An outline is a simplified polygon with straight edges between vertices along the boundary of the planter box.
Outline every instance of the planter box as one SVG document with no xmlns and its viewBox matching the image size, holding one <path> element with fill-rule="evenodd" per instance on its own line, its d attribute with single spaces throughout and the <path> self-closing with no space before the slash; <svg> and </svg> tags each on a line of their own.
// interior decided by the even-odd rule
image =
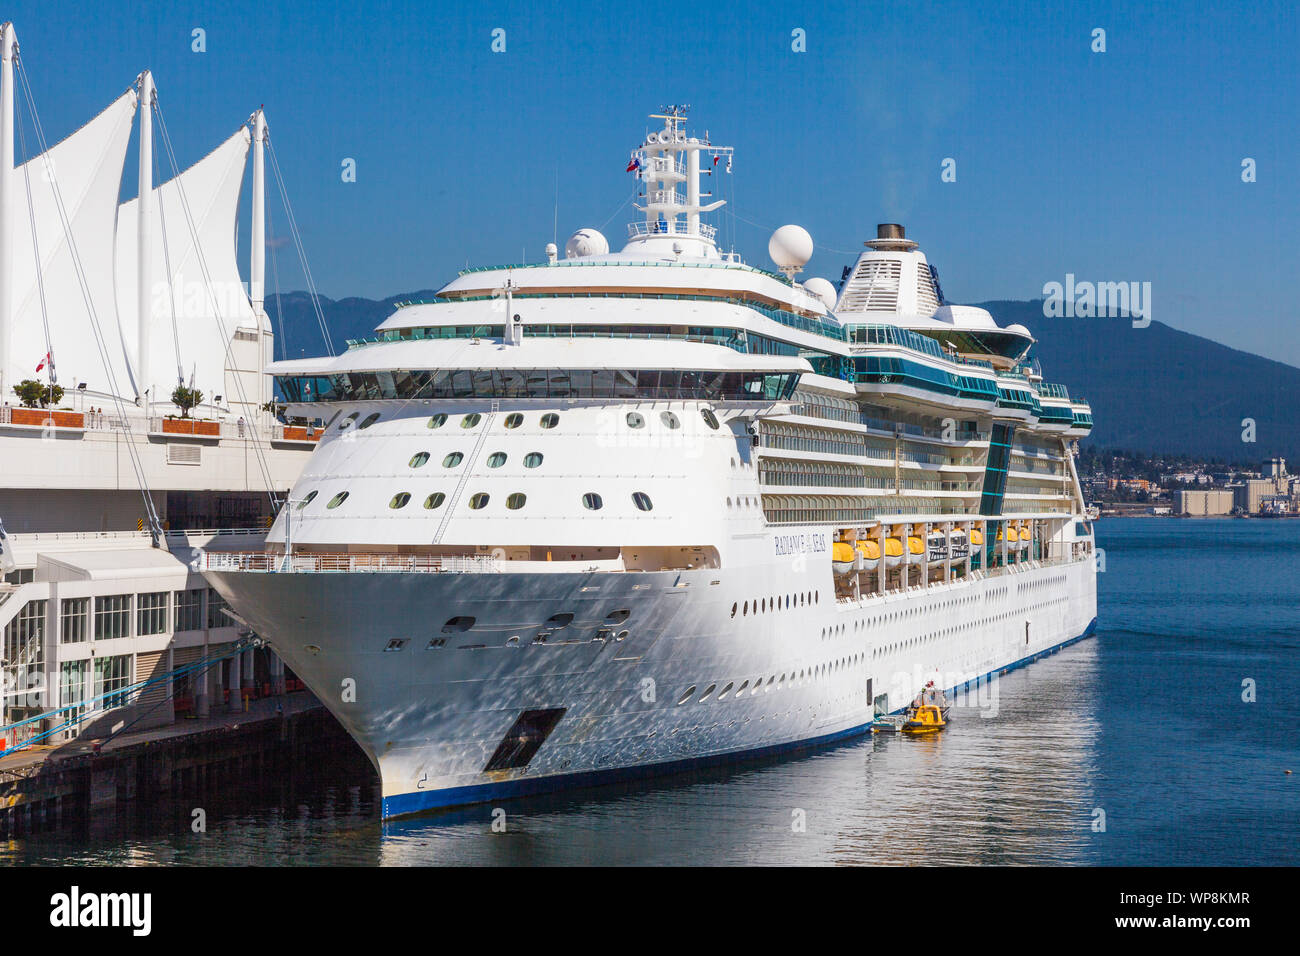
<svg viewBox="0 0 1300 956">
<path fill-rule="evenodd" d="M 314 442 L 319 441 L 321 429 L 309 429 L 304 426 L 285 426 L 283 432 L 283 440 L 288 441 L 293 441 Z"/>
<path fill-rule="evenodd" d="M 213 437 L 220 437 L 220 423 L 187 419 L 163 418 L 162 423 L 162 433 L 166 434 L 189 435 Z"/>
<path fill-rule="evenodd" d="M 40 427 L 46 427 L 47 420 L 52 421 L 53 427 L 84 429 L 84 414 L 79 412 L 22 408 L 10 408 L 10 420 L 12 424 Z"/>
</svg>

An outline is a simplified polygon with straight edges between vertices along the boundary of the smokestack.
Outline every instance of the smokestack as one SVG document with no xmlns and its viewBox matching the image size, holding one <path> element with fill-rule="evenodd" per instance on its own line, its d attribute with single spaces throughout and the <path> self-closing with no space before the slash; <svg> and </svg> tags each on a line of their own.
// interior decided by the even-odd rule
<svg viewBox="0 0 1300 956">
<path fill-rule="evenodd" d="M 905 232 L 904 228 L 901 224 L 893 223 L 882 223 L 877 225 L 877 239 L 905 239 Z"/>
</svg>

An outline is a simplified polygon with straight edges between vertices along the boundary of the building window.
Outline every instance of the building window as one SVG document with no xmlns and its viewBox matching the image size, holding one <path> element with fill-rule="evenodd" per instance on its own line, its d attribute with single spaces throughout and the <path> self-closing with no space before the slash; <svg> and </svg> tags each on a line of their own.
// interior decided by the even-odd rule
<svg viewBox="0 0 1300 956">
<path fill-rule="evenodd" d="M 417 468 L 421 467 L 428 462 L 430 456 L 428 452 L 420 452 L 413 456 L 408 463 L 410 468 Z"/>
<path fill-rule="evenodd" d="M 444 457 L 442 464 L 446 468 L 451 468 L 456 466 L 462 461 L 464 456 L 461 452 L 453 452 Z"/>
<path fill-rule="evenodd" d="M 86 697 L 85 684 L 85 676 L 89 662 L 85 660 L 62 661 L 60 668 L 60 686 L 59 705 L 64 707 L 84 703 Z M 75 711 L 68 712 L 60 719 L 71 720 L 80 716 L 84 708 L 79 708 Z"/>
<path fill-rule="evenodd" d="M 411 497 L 410 493 L 402 492 L 393 496 L 389 503 L 389 508 L 394 510 L 404 508 L 409 501 Z"/>
<path fill-rule="evenodd" d="M 523 493 L 512 493 L 507 499 L 506 505 L 509 510 L 518 510 L 522 508 L 526 501 L 526 495 Z"/>
<path fill-rule="evenodd" d="M 446 413 L 440 413 L 431 417 L 427 423 L 427 428 L 432 429 L 436 429 L 441 427 L 446 423 L 448 416 Z"/>
<path fill-rule="evenodd" d="M 648 512 L 652 510 L 653 506 L 649 496 L 643 492 L 635 492 L 632 496 L 634 503 L 639 510 Z"/>
<path fill-rule="evenodd" d="M 71 598 L 62 600 L 60 612 L 61 624 L 60 637 L 61 643 L 80 643 L 89 640 L 88 626 L 89 608 L 89 597 Z"/>
<path fill-rule="evenodd" d="M 547 413 L 542 416 L 540 420 L 540 424 L 543 429 L 550 429 L 555 427 L 558 423 L 559 418 L 557 413 Z"/>
<path fill-rule="evenodd" d="M 231 627 L 237 623 L 229 615 L 226 609 L 228 606 L 219 593 L 212 589 L 208 589 L 208 602 L 207 625 L 210 628 Z"/>
<path fill-rule="evenodd" d="M 505 428 L 512 429 L 519 427 L 523 421 L 523 414 L 515 412 L 507 416 L 504 422 Z"/>
<path fill-rule="evenodd" d="M 582 500 L 584 507 L 590 510 L 600 510 L 603 506 L 603 500 L 599 494 L 593 492 L 584 494 Z"/>
<path fill-rule="evenodd" d="M 318 490 L 313 490 L 297 503 L 297 509 L 301 510 L 307 506 L 311 501 L 315 499 L 318 493 Z"/>
<path fill-rule="evenodd" d="M 487 466 L 491 468 L 495 468 L 500 467 L 505 464 L 507 457 L 506 453 L 502 452 L 493 452 L 488 458 L 486 462 Z"/>
<path fill-rule="evenodd" d="M 423 507 L 428 510 L 434 510 L 441 506 L 445 500 L 445 494 L 441 492 L 436 492 L 431 494 L 425 499 Z"/>
<path fill-rule="evenodd" d="M 477 493 L 470 498 L 469 505 L 470 509 L 475 510 L 479 510 L 483 508 L 488 504 L 490 497 L 488 493 Z"/>
<path fill-rule="evenodd" d="M 112 693 L 131 685 L 131 655 L 99 657 L 94 660 L 94 696 L 99 699 L 103 695 L 110 695 L 102 698 L 101 706 L 106 709 L 124 706 L 128 701 L 128 693 Z"/>
<path fill-rule="evenodd" d="M 644 427 L 644 418 L 640 413 L 634 412 L 629 412 L 626 416 L 627 425 L 633 429 L 638 429 Z"/>
<path fill-rule="evenodd" d="M 99 596 L 95 598 L 95 629 L 94 636 L 96 640 L 130 637 L 131 594 Z"/>
<path fill-rule="evenodd" d="M 335 509 L 345 501 L 346 501 L 350 493 L 347 491 L 343 491 L 336 494 L 327 504 L 327 509 Z"/>
<path fill-rule="evenodd" d="M 668 411 L 661 412 L 661 420 L 666 427 L 670 429 L 676 429 L 680 427 L 680 421 L 674 412 Z"/>
<path fill-rule="evenodd" d="M 4 703 L 6 707 L 15 706 L 35 707 L 43 705 L 44 676 L 43 672 L 45 619 L 49 607 L 46 599 L 28 601 L 9 624 L 5 626 L 3 634 L 3 649 L 5 694 Z"/>
<path fill-rule="evenodd" d="M 471 413 L 464 416 L 461 421 L 460 426 L 464 429 L 471 429 L 477 426 L 481 419 L 480 413 Z"/>
<path fill-rule="evenodd" d="M 203 614 L 202 601 L 204 589 L 195 589 L 183 590 L 174 592 L 174 631 L 194 631 L 203 629 Z"/>
<path fill-rule="evenodd" d="M 143 593 L 137 594 L 137 636 L 144 636 L 165 633 L 167 629 L 168 591 Z"/>
<path fill-rule="evenodd" d="M 543 460 L 543 455 L 539 452 L 531 452 L 524 457 L 523 461 L 525 468 L 534 468 L 540 465 Z"/>
</svg>

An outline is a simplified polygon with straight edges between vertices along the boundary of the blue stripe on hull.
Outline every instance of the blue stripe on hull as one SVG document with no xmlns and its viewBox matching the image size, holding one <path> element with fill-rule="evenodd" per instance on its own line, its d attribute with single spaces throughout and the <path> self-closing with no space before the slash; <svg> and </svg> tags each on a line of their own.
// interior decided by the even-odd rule
<svg viewBox="0 0 1300 956">
<path fill-rule="evenodd" d="M 380 820 L 385 820 L 431 810 L 526 796 L 638 780 L 729 763 L 738 763 L 825 746 L 869 731 L 870 722 L 830 734 L 775 745 L 660 763 L 541 777 L 408 793 L 383 797 Z M 1082 634 L 982 675 L 978 680 L 1019 668 L 1091 636 L 1097 624 L 1095 617 Z"/>
</svg>

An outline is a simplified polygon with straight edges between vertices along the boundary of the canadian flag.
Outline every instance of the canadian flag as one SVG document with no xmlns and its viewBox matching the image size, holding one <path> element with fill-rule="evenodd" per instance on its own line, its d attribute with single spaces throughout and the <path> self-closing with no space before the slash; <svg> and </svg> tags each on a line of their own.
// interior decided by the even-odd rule
<svg viewBox="0 0 1300 956">
<path fill-rule="evenodd" d="M 40 372 L 51 359 L 51 355 L 47 352 L 46 356 L 42 359 L 36 368 L 36 372 Z"/>
</svg>

